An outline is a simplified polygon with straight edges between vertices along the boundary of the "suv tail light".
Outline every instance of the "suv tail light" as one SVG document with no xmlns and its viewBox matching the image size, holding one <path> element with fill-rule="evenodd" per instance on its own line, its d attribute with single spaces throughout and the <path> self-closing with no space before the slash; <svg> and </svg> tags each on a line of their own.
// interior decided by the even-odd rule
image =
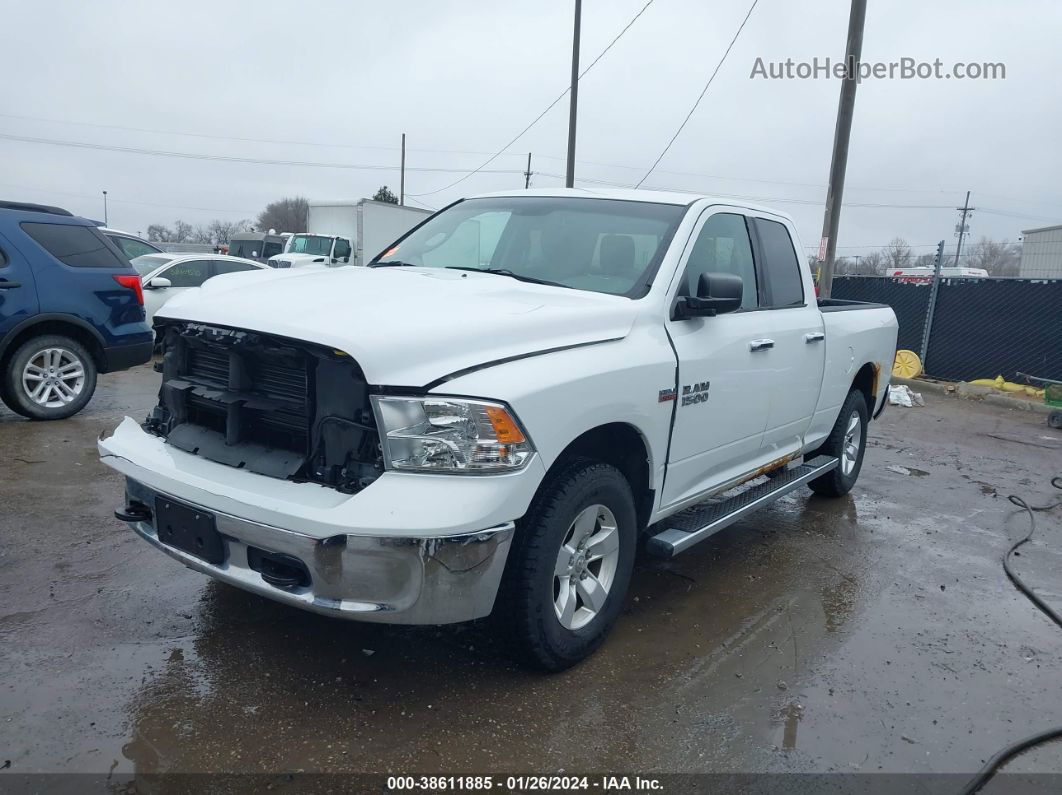
<svg viewBox="0 0 1062 795">
<path fill-rule="evenodd" d="M 144 306 L 144 299 L 141 280 L 138 275 L 113 275 L 114 280 L 121 286 L 133 290 L 140 306 Z"/>
</svg>

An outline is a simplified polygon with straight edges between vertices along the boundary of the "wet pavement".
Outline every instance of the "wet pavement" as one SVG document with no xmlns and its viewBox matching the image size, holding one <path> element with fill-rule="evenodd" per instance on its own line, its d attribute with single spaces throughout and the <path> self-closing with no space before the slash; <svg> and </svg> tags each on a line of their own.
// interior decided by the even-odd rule
<svg viewBox="0 0 1062 795">
<path fill-rule="evenodd" d="M 835 501 L 802 490 L 708 540 L 672 562 L 641 561 L 624 614 L 606 645 L 589 661 L 561 675 L 531 674 L 509 661 L 486 627 L 404 628 L 349 623 L 305 613 L 220 585 L 158 553 L 112 518 L 123 492 L 120 477 L 98 463 L 94 441 L 127 413 L 140 420 L 154 402 L 158 375 L 141 368 L 103 377 L 90 408 L 71 420 L 37 425 L 0 409 L 0 760 L 10 772 L 364 771 L 405 773 L 607 771 L 973 772 L 1001 746 L 1062 720 L 1062 633 L 1005 579 L 999 556 L 1028 525 L 1005 499 L 1015 491 L 1037 504 L 1057 498 L 1047 481 L 1062 470 L 1062 433 L 1048 429 L 1042 416 L 926 394 L 925 409 L 889 408 L 871 432 L 864 471 L 853 495 Z M 1015 563 L 1045 598 L 1062 607 L 1062 511 L 1040 515 L 1038 541 L 1025 547 Z M 1024 754 L 1009 770 L 1062 772 L 1062 742 Z"/>
</svg>

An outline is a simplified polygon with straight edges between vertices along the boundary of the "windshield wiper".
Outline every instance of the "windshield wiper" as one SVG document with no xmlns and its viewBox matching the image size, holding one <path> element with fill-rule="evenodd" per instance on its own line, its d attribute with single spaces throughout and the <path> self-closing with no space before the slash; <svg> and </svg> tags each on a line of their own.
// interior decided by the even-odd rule
<svg viewBox="0 0 1062 795">
<path fill-rule="evenodd" d="M 480 268 L 469 266 L 446 266 L 447 269 L 453 269 L 486 273 L 507 276 L 523 282 L 561 287 L 571 289 L 568 285 L 557 282 L 520 274 L 504 268 Z"/>
<path fill-rule="evenodd" d="M 395 260 L 389 260 L 387 261 L 383 261 L 370 263 L 369 267 L 373 268 L 380 267 L 421 267 L 412 263 Z"/>
</svg>

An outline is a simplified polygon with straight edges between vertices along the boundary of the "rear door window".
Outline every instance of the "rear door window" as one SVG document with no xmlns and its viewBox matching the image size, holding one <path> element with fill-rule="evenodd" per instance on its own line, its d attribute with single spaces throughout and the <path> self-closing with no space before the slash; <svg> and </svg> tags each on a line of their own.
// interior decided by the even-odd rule
<svg viewBox="0 0 1062 795">
<path fill-rule="evenodd" d="M 799 262 L 791 239 L 785 226 L 779 222 L 756 218 L 755 223 L 762 251 L 761 271 L 765 282 L 767 305 L 776 308 L 804 305 L 803 281 Z"/>
<path fill-rule="evenodd" d="M 227 261 L 223 260 L 217 260 L 213 262 L 215 270 L 214 275 L 217 275 L 254 270 L 261 270 L 248 263 Z"/>
<path fill-rule="evenodd" d="M 90 227 L 66 224 L 24 222 L 20 225 L 22 230 L 54 257 L 67 265 L 75 267 L 97 267 L 129 269 L 129 264 L 96 229 Z"/>
</svg>

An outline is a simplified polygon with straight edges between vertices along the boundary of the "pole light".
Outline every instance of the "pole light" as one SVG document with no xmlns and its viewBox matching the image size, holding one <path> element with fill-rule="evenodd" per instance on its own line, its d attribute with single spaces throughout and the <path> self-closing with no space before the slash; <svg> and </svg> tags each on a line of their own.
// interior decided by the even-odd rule
<svg viewBox="0 0 1062 795">
<path fill-rule="evenodd" d="M 102 190 L 104 210 L 105 222 L 104 226 L 108 226 L 107 198 L 107 190 Z"/>
</svg>

